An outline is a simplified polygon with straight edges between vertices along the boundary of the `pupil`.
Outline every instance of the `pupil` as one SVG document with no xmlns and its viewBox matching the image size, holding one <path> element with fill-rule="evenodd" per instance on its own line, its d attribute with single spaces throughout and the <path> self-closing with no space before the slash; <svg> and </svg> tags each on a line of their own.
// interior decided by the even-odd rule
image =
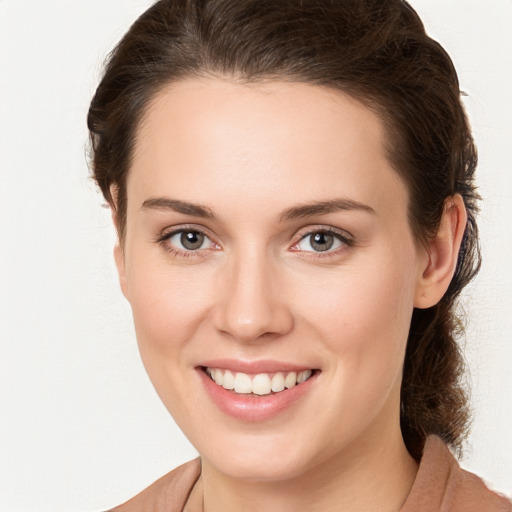
<svg viewBox="0 0 512 512">
<path fill-rule="evenodd" d="M 324 233 L 316 233 L 313 237 L 311 244 L 314 249 L 318 251 L 326 251 L 330 249 L 333 245 L 334 239 L 333 235 L 331 235 Z"/>
<path fill-rule="evenodd" d="M 189 250 L 194 250 L 198 249 L 202 246 L 204 241 L 204 237 L 201 233 L 195 232 L 184 232 L 181 236 L 181 242 L 184 247 Z"/>
</svg>

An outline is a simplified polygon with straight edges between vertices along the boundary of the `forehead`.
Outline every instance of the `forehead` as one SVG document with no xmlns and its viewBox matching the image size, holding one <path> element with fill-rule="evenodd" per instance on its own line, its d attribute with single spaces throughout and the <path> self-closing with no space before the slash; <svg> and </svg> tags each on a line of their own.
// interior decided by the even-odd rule
<svg viewBox="0 0 512 512">
<path fill-rule="evenodd" d="M 383 125 L 376 115 L 355 99 L 338 91 L 304 83 L 274 82 L 247 85 L 219 79 L 199 79 L 171 84 L 154 98 L 139 126 L 128 186 L 140 196 L 154 194 L 154 190 L 187 200 L 204 203 L 215 198 L 226 199 L 247 195 L 247 200 L 256 202 L 273 198 L 282 203 L 289 200 L 294 203 L 336 195 L 377 202 L 385 199 L 387 188 L 402 187 L 401 181 L 388 162 L 384 145 Z"/>
</svg>

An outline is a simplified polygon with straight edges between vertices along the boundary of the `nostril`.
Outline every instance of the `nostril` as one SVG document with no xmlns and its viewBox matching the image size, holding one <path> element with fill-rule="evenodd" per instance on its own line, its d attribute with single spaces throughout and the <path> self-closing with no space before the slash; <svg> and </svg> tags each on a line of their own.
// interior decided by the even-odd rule
<svg viewBox="0 0 512 512">
<path fill-rule="evenodd" d="M 214 322 L 216 329 L 225 336 L 228 336 L 242 343 L 258 343 L 275 340 L 277 338 L 290 333 L 294 324 L 292 315 L 285 306 L 256 307 L 252 308 L 248 307 L 244 308 L 242 304 L 238 303 L 230 307 L 226 307 L 222 310 L 217 312 Z"/>
</svg>

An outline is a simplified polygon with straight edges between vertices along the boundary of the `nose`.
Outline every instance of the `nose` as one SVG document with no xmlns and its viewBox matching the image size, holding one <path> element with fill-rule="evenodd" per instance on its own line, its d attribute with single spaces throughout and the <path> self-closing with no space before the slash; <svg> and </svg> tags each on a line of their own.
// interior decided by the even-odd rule
<svg viewBox="0 0 512 512">
<path fill-rule="evenodd" d="M 257 342 L 263 339 L 272 339 L 289 333 L 293 327 L 293 318 L 289 305 L 286 300 L 286 292 L 283 281 L 279 276 L 279 268 L 263 255 L 261 251 L 253 251 L 249 255 L 247 251 L 242 254 L 232 256 L 224 271 L 219 274 L 219 292 L 214 315 L 214 322 L 216 329 L 240 342 L 247 343 Z"/>
</svg>

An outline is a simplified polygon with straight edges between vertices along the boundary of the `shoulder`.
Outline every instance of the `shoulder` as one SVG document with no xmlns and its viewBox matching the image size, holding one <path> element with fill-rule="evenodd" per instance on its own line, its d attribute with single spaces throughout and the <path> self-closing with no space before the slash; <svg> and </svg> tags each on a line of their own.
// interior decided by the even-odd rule
<svg viewBox="0 0 512 512">
<path fill-rule="evenodd" d="M 201 470 L 200 459 L 196 459 L 180 466 L 162 477 L 140 493 L 125 503 L 109 511 L 110 512 L 139 512 L 143 511 L 164 512 L 181 512 L 195 483 L 200 475 Z"/>
<path fill-rule="evenodd" d="M 410 494 L 401 512 L 440 512 L 512 512 L 512 503 L 504 497 L 489 490 L 481 479 L 475 475 L 462 469 L 444 442 L 436 436 L 430 436 L 427 441 L 416 479 Z"/>
</svg>

